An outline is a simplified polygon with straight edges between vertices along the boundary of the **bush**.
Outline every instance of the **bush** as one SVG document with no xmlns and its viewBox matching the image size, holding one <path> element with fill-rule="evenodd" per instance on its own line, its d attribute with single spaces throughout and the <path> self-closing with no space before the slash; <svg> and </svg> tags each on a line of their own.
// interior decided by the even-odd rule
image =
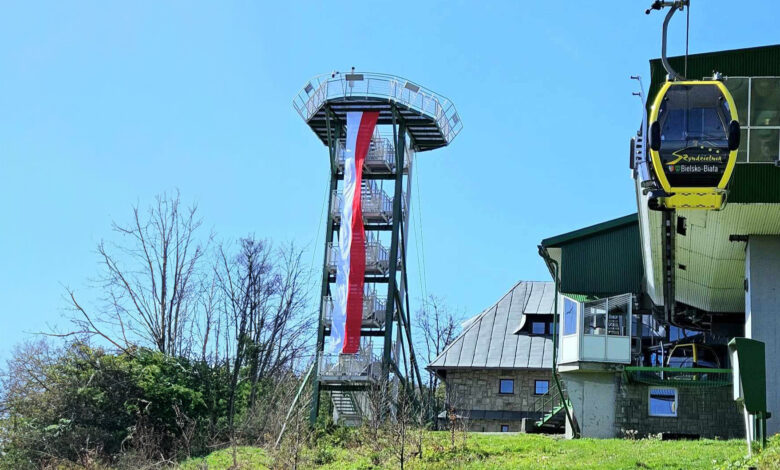
<svg viewBox="0 0 780 470">
<path fill-rule="evenodd" d="M 14 468 L 39 467 L 58 459 L 81 463 L 94 457 L 112 461 L 123 450 L 132 449 L 151 457 L 169 459 L 179 457 L 179 452 L 187 453 L 203 439 L 210 415 L 204 398 L 214 400 L 214 391 L 202 389 L 215 381 L 203 379 L 203 370 L 182 359 L 176 359 L 148 350 L 137 350 L 115 355 L 79 343 L 66 349 L 58 358 L 25 375 L 14 375 L 5 381 L 3 401 L 7 414 L 0 422 L 0 438 L 3 453 L 15 462 Z"/>
</svg>

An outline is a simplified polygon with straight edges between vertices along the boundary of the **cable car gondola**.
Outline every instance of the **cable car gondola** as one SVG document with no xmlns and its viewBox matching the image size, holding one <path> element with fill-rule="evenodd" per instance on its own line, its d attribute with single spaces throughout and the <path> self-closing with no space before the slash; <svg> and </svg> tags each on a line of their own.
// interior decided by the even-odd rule
<svg viewBox="0 0 780 470">
<path fill-rule="evenodd" d="M 662 190 L 653 195 L 658 206 L 670 209 L 680 208 L 695 209 L 720 209 L 725 201 L 726 191 L 736 160 L 740 137 L 740 130 L 736 108 L 732 97 L 722 82 L 713 79 L 710 81 L 667 81 L 661 88 L 651 108 L 649 133 L 650 155 L 655 176 Z"/>
<path fill-rule="evenodd" d="M 740 138 L 740 130 L 737 111 L 733 98 L 717 74 L 710 80 L 687 80 L 673 70 L 666 59 L 666 32 L 669 20 L 676 10 L 688 5 L 688 0 L 669 2 L 656 1 L 650 9 L 672 8 L 664 20 L 662 50 L 662 61 L 668 73 L 667 80 L 661 87 L 651 107 L 649 115 L 649 151 L 655 189 L 651 191 L 648 201 L 649 208 L 657 210 L 690 209 L 721 209 L 726 201 L 727 187 L 736 161 Z"/>
</svg>

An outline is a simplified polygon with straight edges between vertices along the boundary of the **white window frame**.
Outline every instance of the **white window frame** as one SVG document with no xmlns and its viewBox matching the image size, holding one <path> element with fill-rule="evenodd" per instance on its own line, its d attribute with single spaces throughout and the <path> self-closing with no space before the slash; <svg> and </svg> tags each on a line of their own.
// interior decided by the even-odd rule
<svg viewBox="0 0 780 470">
<path fill-rule="evenodd" d="M 658 386 L 653 387 L 648 387 L 648 416 L 653 417 L 676 418 L 678 415 L 679 393 L 677 388 Z M 665 391 L 672 390 L 674 393 L 673 411 L 672 414 L 665 414 L 653 413 L 651 404 L 652 398 L 652 392 L 655 390 L 661 390 Z"/>
</svg>

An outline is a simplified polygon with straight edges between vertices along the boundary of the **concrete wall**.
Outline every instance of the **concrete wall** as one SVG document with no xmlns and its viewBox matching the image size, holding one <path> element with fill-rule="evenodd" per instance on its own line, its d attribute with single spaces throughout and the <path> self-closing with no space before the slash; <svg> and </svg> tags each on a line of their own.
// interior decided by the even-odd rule
<svg viewBox="0 0 780 470">
<path fill-rule="evenodd" d="M 611 438 L 617 435 L 615 425 L 616 374 L 609 372 L 602 373 L 596 372 L 568 372 L 561 374 L 573 408 L 574 416 L 579 426 L 582 437 L 601 438 Z M 566 437 L 572 437 L 572 431 L 567 421 L 566 426 Z"/>
<path fill-rule="evenodd" d="M 732 397 L 731 387 L 699 388 L 667 387 L 663 388 L 677 388 L 678 396 L 677 417 L 649 417 L 649 385 L 620 383 L 615 406 L 615 427 L 619 437 L 626 431 L 637 431 L 637 437 L 644 437 L 649 434 L 670 433 L 698 436 L 704 438 L 717 438 L 728 439 L 744 437 L 744 427 L 742 415 Z"/>
<path fill-rule="evenodd" d="M 775 373 L 780 365 L 778 359 L 780 352 L 780 284 L 780 236 L 755 236 L 751 235 L 747 244 L 746 263 L 746 277 L 748 284 L 748 290 L 745 297 L 746 311 L 745 337 L 765 342 L 767 403 L 768 410 L 774 417 L 766 422 L 768 435 L 780 432 L 780 374 Z"/>
<path fill-rule="evenodd" d="M 469 431 L 500 432 L 502 424 L 508 425 L 511 432 L 523 431 L 521 417 L 537 417 L 533 410 L 534 402 L 542 397 L 534 395 L 535 380 L 550 380 L 550 391 L 554 391 L 551 370 L 448 370 L 445 382 L 449 401 L 454 404 L 459 413 L 469 414 L 468 427 Z M 480 411 L 499 412 L 511 412 L 512 418 L 502 419 L 479 419 L 474 416 L 483 415 Z M 499 394 L 499 379 L 514 379 L 514 393 L 510 395 Z"/>
</svg>

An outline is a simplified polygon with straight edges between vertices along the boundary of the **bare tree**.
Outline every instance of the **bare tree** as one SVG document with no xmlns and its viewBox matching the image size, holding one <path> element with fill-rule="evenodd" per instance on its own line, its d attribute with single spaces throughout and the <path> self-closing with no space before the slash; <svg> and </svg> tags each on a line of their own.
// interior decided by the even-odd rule
<svg viewBox="0 0 780 470">
<path fill-rule="evenodd" d="M 450 434 L 451 447 L 454 449 L 456 445 L 458 436 L 462 437 L 462 443 L 465 447 L 467 436 L 469 413 L 465 398 L 467 394 L 464 385 L 446 384 L 446 393 L 445 412 L 447 428 Z"/>
<path fill-rule="evenodd" d="M 219 247 L 219 265 L 215 272 L 223 297 L 224 313 L 227 320 L 235 349 L 227 356 L 233 359 L 230 388 L 228 400 L 228 424 L 232 429 L 235 410 L 235 398 L 240 372 L 245 360 L 247 348 L 251 346 L 251 329 L 257 316 L 271 296 L 274 284 L 269 250 L 266 242 L 252 238 L 245 238 L 240 241 L 240 250 L 238 255 L 232 257 L 227 254 L 224 246 Z"/>
<path fill-rule="evenodd" d="M 460 329 L 460 320 L 455 316 L 442 299 L 431 295 L 423 304 L 423 308 L 418 313 L 415 320 L 415 326 L 421 334 L 427 363 L 431 363 L 456 337 Z M 433 404 L 436 390 L 439 384 L 439 377 L 434 373 L 429 371 L 427 389 L 427 402 Z"/>
<path fill-rule="evenodd" d="M 275 375 L 282 370 L 290 367 L 301 354 L 306 343 L 306 334 L 312 332 L 305 315 L 308 302 L 306 291 L 308 274 L 304 269 L 302 262 L 303 251 L 291 244 L 278 250 L 275 265 L 275 282 L 270 301 L 264 304 L 252 325 L 252 345 L 249 351 L 250 379 L 251 383 L 249 406 L 254 406 L 258 391 L 258 382 L 267 377 Z"/>
<path fill-rule="evenodd" d="M 278 439 L 271 448 L 271 455 L 274 459 L 272 468 L 287 469 L 309 468 L 304 452 L 306 446 L 310 443 L 313 431 L 308 422 L 309 412 L 311 404 L 311 387 L 299 389 L 304 379 L 293 374 L 287 374 L 279 381 L 271 399 L 263 401 L 261 405 L 253 411 L 260 417 L 267 417 L 265 427 L 271 435 Z M 295 393 L 301 393 L 299 401 L 294 402 Z"/>
<path fill-rule="evenodd" d="M 391 419 L 389 424 L 390 432 L 389 434 L 391 447 L 398 462 L 400 470 L 403 470 L 407 461 L 411 456 L 409 438 L 414 426 L 414 418 L 415 408 L 411 390 L 409 390 L 404 387 L 400 387 L 395 402 L 395 414 L 394 419 Z"/>
<path fill-rule="evenodd" d="M 367 435 L 369 444 L 373 453 L 378 453 L 383 446 L 382 439 L 382 432 L 384 423 L 390 406 L 388 398 L 387 388 L 387 380 L 381 379 L 371 383 L 365 395 L 365 408 L 363 415 L 363 427 Z"/>
<path fill-rule="evenodd" d="M 179 192 L 172 196 L 164 194 L 156 197 L 154 205 L 144 211 L 135 205 L 131 222 L 127 225 L 113 224 L 113 231 L 119 235 L 120 242 L 114 243 L 101 241 L 97 247 L 103 271 L 100 281 L 105 293 L 104 305 L 97 314 L 90 313 L 78 302 L 74 292 L 67 290 L 75 313 L 73 320 L 78 329 L 62 336 L 79 335 L 98 336 L 120 349 L 127 350 L 133 346 L 147 346 L 169 355 L 181 355 L 189 345 L 187 335 L 196 305 L 196 274 L 206 246 L 196 237 L 202 222 L 196 217 L 197 207 L 182 208 Z"/>
<path fill-rule="evenodd" d="M 249 408 L 254 407 L 258 393 L 258 384 L 261 380 L 289 371 L 301 354 L 307 339 L 306 334 L 310 332 L 304 315 L 307 305 L 305 272 L 302 266 L 302 251 L 291 245 L 277 251 L 274 258 L 269 242 L 249 237 L 241 240 L 238 255 L 230 257 L 223 245 L 219 250 L 219 266 L 216 271 L 217 281 L 221 292 L 226 336 L 223 340 L 227 349 L 225 357 L 230 359 L 232 363 L 230 394 L 228 398 L 229 424 L 232 428 L 235 404 L 235 392 L 244 366 L 250 383 Z"/>
</svg>

